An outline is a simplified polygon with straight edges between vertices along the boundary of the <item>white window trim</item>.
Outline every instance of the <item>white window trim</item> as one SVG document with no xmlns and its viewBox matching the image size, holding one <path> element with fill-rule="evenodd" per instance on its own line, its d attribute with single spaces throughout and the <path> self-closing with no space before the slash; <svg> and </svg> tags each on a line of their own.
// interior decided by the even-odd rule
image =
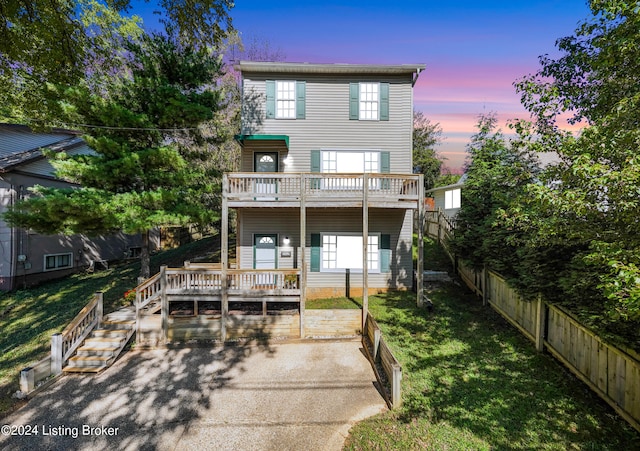
<svg viewBox="0 0 640 451">
<path fill-rule="evenodd" d="M 360 82 L 358 88 L 358 116 L 359 120 L 368 121 L 378 121 L 380 117 L 380 82 Z M 363 91 L 363 87 L 367 86 L 376 86 L 376 93 L 372 94 L 378 98 L 372 99 L 363 99 L 368 93 Z M 366 114 L 363 115 L 363 111 L 365 113 L 369 112 L 374 113 L 371 117 L 366 117 Z M 367 108 L 367 106 L 371 107 L 375 106 L 375 108 Z"/>
<path fill-rule="evenodd" d="M 73 268 L 73 253 L 69 252 L 67 253 L 45 254 L 43 258 L 43 270 L 44 272 L 60 270 Z M 69 256 L 69 266 L 57 266 L 57 257 L 61 256 Z M 47 258 L 56 256 L 56 266 L 52 268 L 47 268 Z"/>
<path fill-rule="evenodd" d="M 296 119 L 297 115 L 296 86 L 297 82 L 293 80 L 275 80 L 275 119 Z M 280 89 L 283 83 L 292 84 L 293 88 L 286 91 Z M 280 108 L 281 102 L 291 103 L 294 108 Z M 282 98 L 280 94 L 285 91 L 288 94 L 287 98 Z M 289 115 L 282 115 L 283 111 L 289 112 Z"/>
<path fill-rule="evenodd" d="M 363 154 L 363 167 L 366 173 L 373 173 L 377 174 L 381 173 L 381 159 L 382 150 L 378 149 L 348 149 L 330 148 L 320 149 L 321 160 L 320 167 L 321 173 L 357 173 L 360 171 L 338 171 L 337 164 L 337 153 L 359 153 Z M 376 154 L 377 166 L 377 170 L 367 169 L 367 163 L 373 160 L 367 160 L 367 154 Z M 334 160 L 330 158 L 325 158 L 326 153 L 331 153 L 335 154 L 336 159 Z M 325 162 L 328 162 L 330 166 L 328 170 L 325 170 Z"/>
<path fill-rule="evenodd" d="M 320 261 L 320 272 L 329 273 L 344 273 L 345 269 L 350 269 L 352 273 L 363 273 L 362 268 L 344 268 L 340 267 L 332 268 L 325 268 L 325 258 L 324 258 L 326 250 L 324 248 L 325 236 L 341 237 L 359 237 L 361 238 L 360 242 L 362 243 L 362 233 L 336 232 L 320 233 L 321 246 Z M 381 264 L 380 247 L 381 233 L 368 233 L 369 241 L 375 237 L 377 240 L 377 252 L 375 252 L 375 257 L 377 261 L 377 268 L 372 268 L 371 265 L 372 257 L 371 246 L 369 246 L 368 271 L 369 274 L 376 274 L 381 273 L 380 262 Z"/>
</svg>

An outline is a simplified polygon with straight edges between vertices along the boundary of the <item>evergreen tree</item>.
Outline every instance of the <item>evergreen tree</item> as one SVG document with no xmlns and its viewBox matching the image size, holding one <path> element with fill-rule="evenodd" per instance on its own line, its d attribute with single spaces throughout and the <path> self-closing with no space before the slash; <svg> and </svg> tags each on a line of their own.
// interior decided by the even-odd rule
<svg viewBox="0 0 640 451">
<path fill-rule="evenodd" d="M 209 163 L 209 155 L 202 150 L 207 142 L 223 142 L 231 131 L 230 127 L 216 127 L 226 96 L 216 84 L 222 70 L 220 59 L 208 50 L 181 43 L 173 36 L 144 36 L 139 43 L 129 45 L 130 59 L 125 77 L 98 80 L 92 79 L 93 87 L 83 81 L 72 87 L 58 87 L 63 122 L 84 125 L 85 141 L 96 153 L 71 157 L 61 155 L 51 156 L 59 177 L 79 184 L 80 188 L 66 189 L 36 187 L 32 198 L 18 204 L 5 216 L 12 225 L 33 229 L 42 233 L 77 233 L 100 234 L 121 230 L 128 233 L 142 233 L 143 241 L 141 277 L 149 277 L 148 233 L 152 228 L 169 225 L 206 224 L 217 219 L 219 208 L 219 169 Z"/>
</svg>

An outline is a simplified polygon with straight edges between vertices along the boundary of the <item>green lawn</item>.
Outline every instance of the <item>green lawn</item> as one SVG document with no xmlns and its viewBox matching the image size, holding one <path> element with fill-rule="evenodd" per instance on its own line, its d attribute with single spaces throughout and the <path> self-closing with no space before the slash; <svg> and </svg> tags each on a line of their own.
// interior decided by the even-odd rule
<svg viewBox="0 0 640 451">
<path fill-rule="evenodd" d="M 139 271 L 139 261 L 113 266 L 108 270 L 87 274 L 79 274 L 45 284 L 35 288 L 0 294 L 0 415 L 12 408 L 16 401 L 10 396 L 19 389 L 19 371 L 41 359 L 50 351 L 51 335 L 62 330 L 92 298 L 94 293 L 98 291 L 104 292 L 104 307 L 105 313 L 115 310 L 121 305 L 124 292 L 136 286 L 136 282 Z M 156 273 L 161 265 L 181 266 L 184 260 L 205 254 L 213 249 L 219 249 L 217 236 L 197 241 L 173 250 L 164 251 L 152 256 L 151 265 L 152 273 Z"/>
<path fill-rule="evenodd" d="M 538 449 L 561 450 L 620 450 L 640 449 L 640 434 L 634 430 L 609 407 L 551 357 L 537 352 L 523 336 L 459 285 L 445 284 L 433 290 L 429 295 L 436 307 L 433 313 L 416 309 L 414 293 L 395 293 L 370 297 L 370 309 L 403 368 L 402 394 L 404 403 L 401 409 L 371 418 L 354 426 L 344 448 L 350 450 L 441 450 Z M 441 251 L 432 243 L 428 243 L 427 256 L 436 255 Z M 427 261 L 443 260 L 438 256 Z"/>
</svg>

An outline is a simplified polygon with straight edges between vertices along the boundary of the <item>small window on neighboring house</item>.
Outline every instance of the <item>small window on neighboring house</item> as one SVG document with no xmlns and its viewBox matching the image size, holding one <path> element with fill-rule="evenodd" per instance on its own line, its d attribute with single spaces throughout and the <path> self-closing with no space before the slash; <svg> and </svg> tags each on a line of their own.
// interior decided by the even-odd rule
<svg viewBox="0 0 640 451">
<path fill-rule="evenodd" d="M 44 270 L 47 271 L 60 269 L 71 268 L 72 266 L 72 253 L 65 253 L 63 254 L 49 254 L 44 256 L 44 260 L 45 266 Z"/>
<path fill-rule="evenodd" d="M 445 209 L 453 209 L 461 207 L 461 189 L 457 189 L 449 190 L 445 191 Z"/>
</svg>

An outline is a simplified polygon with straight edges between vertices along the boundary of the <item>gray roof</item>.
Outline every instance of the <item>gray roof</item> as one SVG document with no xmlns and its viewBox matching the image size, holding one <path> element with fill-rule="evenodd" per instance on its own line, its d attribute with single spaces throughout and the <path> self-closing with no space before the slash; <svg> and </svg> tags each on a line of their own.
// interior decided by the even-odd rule
<svg viewBox="0 0 640 451">
<path fill-rule="evenodd" d="M 276 73 L 280 74 L 287 73 L 304 73 L 327 74 L 355 74 L 362 75 L 366 74 L 385 75 L 403 75 L 418 74 L 425 69 L 425 64 L 381 65 L 357 64 L 348 64 L 338 63 L 330 64 L 308 63 L 274 62 L 266 62 L 240 61 L 235 67 L 242 72 L 265 73 Z"/>
<path fill-rule="evenodd" d="M 7 172 L 18 166 L 43 158 L 43 149 L 47 148 L 56 151 L 67 151 L 83 145 L 84 141 L 75 132 L 63 130 L 54 130 L 50 132 L 34 132 L 28 127 L 19 125 L 5 124 L 0 124 L 0 172 Z"/>
</svg>

